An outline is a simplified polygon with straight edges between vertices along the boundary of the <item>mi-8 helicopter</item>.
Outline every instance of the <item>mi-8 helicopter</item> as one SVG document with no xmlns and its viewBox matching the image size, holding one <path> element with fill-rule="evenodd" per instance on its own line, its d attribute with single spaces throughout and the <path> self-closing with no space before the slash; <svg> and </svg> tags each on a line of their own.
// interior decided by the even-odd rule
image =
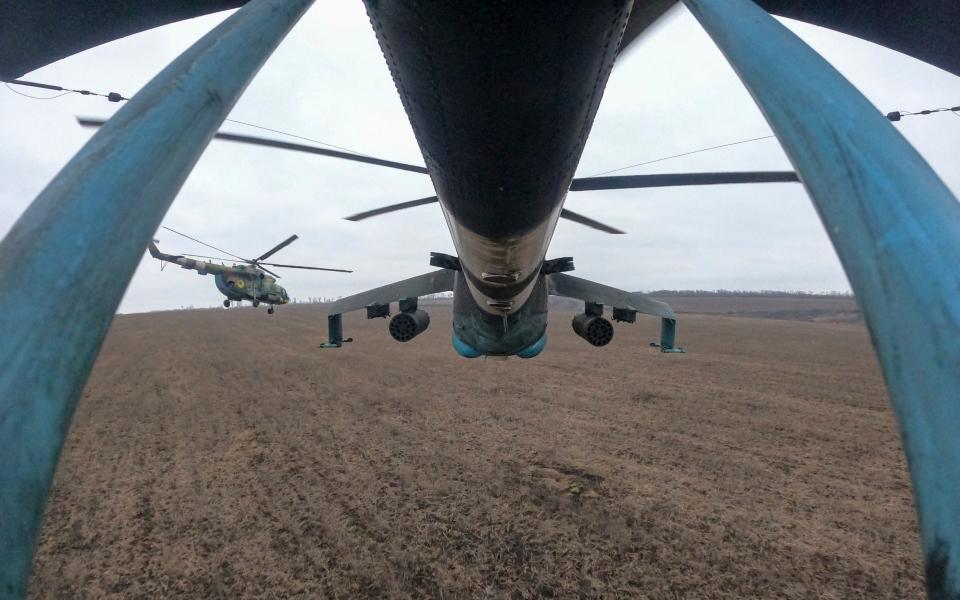
<svg viewBox="0 0 960 600">
<path fill-rule="evenodd" d="M 165 226 L 163 228 L 198 243 L 228 255 L 233 259 L 184 253 L 176 255 L 162 253 L 157 246 L 158 240 L 154 239 L 148 246 L 151 256 L 161 261 L 179 265 L 183 268 L 197 271 L 201 275 L 214 274 L 217 289 L 227 297 L 223 302 L 224 307 L 230 307 L 233 302 L 250 301 L 256 308 L 262 303 L 269 305 L 267 312 L 272 315 L 275 311 L 275 306 L 289 303 L 289 296 L 285 288 L 275 282 L 280 276 L 263 266 L 353 273 L 349 270 L 261 262 L 299 238 L 293 235 L 255 259 L 246 259 L 203 242 Z M 197 258 L 243 262 L 231 266 L 198 260 Z"/>
</svg>

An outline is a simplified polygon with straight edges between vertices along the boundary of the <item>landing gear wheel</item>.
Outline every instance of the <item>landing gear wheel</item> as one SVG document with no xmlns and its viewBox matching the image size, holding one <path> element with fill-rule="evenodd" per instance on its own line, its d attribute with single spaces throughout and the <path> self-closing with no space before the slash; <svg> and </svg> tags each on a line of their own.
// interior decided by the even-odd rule
<svg viewBox="0 0 960 600">
<path fill-rule="evenodd" d="M 231 303 L 229 299 L 225 299 L 223 302 L 223 306 L 228 309 L 231 305 Z"/>
<path fill-rule="evenodd" d="M 268 314 L 274 314 L 274 307 L 272 306 L 271 305 L 268 309 Z"/>
<path fill-rule="evenodd" d="M 258 307 L 260 303 L 260 301 L 256 299 L 254 299 L 253 302 L 253 307 Z"/>
</svg>

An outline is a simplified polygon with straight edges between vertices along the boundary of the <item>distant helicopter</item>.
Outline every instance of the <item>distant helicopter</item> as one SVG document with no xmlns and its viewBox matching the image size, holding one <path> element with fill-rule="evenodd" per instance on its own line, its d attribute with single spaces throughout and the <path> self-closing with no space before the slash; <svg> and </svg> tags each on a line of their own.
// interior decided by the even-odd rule
<svg viewBox="0 0 960 600">
<path fill-rule="evenodd" d="M 154 239 L 149 245 L 149 254 L 160 261 L 176 264 L 185 269 L 195 270 L 201 275 L 214 274 L 217 289 L 227 297 L 223 302 L 224 307 L 230 307 L 232 302 L 250 301 L 256 308 L 262 303 L 269 304 L 268 314 L 273 314 L 275 305 L 290 303 L 286 289 L 275 282 L 280 276 L 263 266 L 350 273 L 350 270 L 270 263 L 261 262 L 296 240 L 299 236 L 293 235 L 255 259 L 245 259 L 165 226 L 163 228 L 176 234 L 228 255 L 233 258 L 213 257 L 186 253 L 175 255 L 162 253 L 157 246 L 158 240 Z M 194 258 L 204 258 L 216 260 L 241 261 L 245 264 L 235 264 L 231 266 L 198 260 Z"/>
</svg>

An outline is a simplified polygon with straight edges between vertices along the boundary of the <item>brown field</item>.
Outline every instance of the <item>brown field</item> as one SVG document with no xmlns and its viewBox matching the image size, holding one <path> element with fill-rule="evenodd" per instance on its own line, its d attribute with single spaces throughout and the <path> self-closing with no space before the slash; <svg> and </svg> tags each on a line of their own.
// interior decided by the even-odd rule
<svg viewBox="0 0 960 600">
<path fill-rule="evenodd" d="M 714 314 L 721 315 L 823 322 L 862 323 L 862 315 L 855 299 L 851 297 L 814 296 L 803 298 L 751 296 L 741 297 L 688 297 L 664 297 L 660 299 L 667 302 L 677 311 L 683 313 Z"/>
<path fill-rule="evenodd" d="M 922 596 L 922 570 L 911 494 L 896 428 L 867 336 L 860 325 L 689 315 L 679 325 L 687 355 L 661 355 L 645 345 L 656 336 L 656 319 L 619 327 L 612 345 L 594 350 L 570 331 L 568 314 L 554 314 L 546 353 L 532 361 L 470 361 L 456 357 L 449 344 L 449 309 L 434 308 L 431 330 L 405 346 L 389 339 L 385 322 L 348 318 L 345 332 L 358 340 L 339 351 L 317 349 L 325 331 L 322 307 L 290 305 L 269 318 L 262 309 L 205 310 L 118 316 L 76 415 L 56 479 L 31 583 L 31 597 L 255 597 L 620 598 L 914 598 Z"/>
</svg>

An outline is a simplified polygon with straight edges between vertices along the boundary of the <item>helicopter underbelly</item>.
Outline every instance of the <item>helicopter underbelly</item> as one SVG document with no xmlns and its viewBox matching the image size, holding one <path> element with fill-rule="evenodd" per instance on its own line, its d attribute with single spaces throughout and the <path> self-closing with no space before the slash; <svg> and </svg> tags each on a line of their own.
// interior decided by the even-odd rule
<svg viewBox="0 0 960 600">
<path fill-rule="evenodd" d="M 513 314 L 522 308 L 532 293 L 542 264 L 559 217 L 562 199 L 561 197 L 548 217 L 530 230 L 505 237 L 495 238 L 474 233 L 453 218 L 442 199 L 441 205 L 463 269 L 466 286 L 480 310 L 496 315 Z"/>
<path fill-rule="evenodd" d="M 510 2 L 506 0 L 461 3 L 427 0 L 416 2 L 364 2 L 423 156 L 467 279 L 467 287 L 480 309 L 495 316 L 519 312 L 531 295 L 602 96 L 633 1 Z"/>
</svg>

